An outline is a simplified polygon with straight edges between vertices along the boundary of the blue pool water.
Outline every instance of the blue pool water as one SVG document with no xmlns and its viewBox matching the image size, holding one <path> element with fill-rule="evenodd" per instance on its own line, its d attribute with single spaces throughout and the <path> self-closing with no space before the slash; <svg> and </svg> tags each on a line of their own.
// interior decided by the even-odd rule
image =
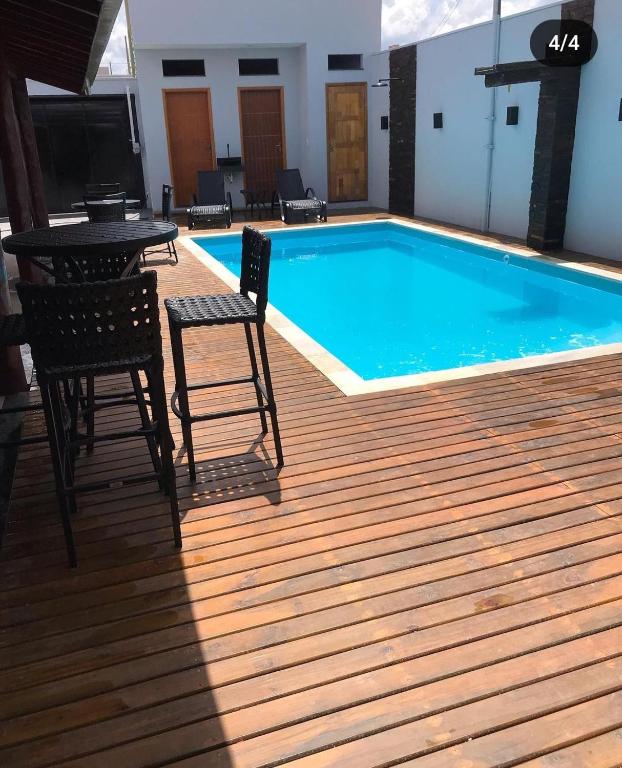
<svg viewBox="0 0 622 768">
<path fill-rule="evenodd" d="M 368 224 L 274 232 L 270 280 L 270 301 L 275 307 L 365 380 L 447 369 L 622 341 L 622 283 L 586 274 L 421 231 L 390 222 Z M 196 239 L 197 243 L 239 277 L 240 267 L 240 234 Z"/>
</svg>

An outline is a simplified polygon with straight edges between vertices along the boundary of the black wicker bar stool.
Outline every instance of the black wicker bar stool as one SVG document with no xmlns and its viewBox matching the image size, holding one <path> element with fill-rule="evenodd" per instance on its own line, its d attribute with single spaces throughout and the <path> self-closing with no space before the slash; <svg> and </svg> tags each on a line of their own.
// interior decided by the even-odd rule
<svg viewBox="0 0 622 768">
<path fill-rule="evenodd" d="M 268 300 L 268 283 L 271 248 L 271 241 L 261 233 L 249 227 L 243 229 L 240 293 L 236 294 L 178 297 L 165 300 L 170 330 L 176 383 L 171 405 L 173 412 L 181 421 L 183 436 L 187 452 L 190 478 L 192 482 L 196 482 L 196 472 L 192 433 L 192 427 L 194 423 L 227 417 L 259 413 L 263 435 L 268 433 L 266 412 L 270 414 L 279 469 L 284 463 L 277 413 L 277 408 L 274 396 L 264 331 L 265 313 Z M 182 334 L 183 329 L 243 323 L 245 332 L 251 367 L 251 376 L 189 385 L 186 374 Z M 188 392 L 192 391 L 247 383 L 253 383 L 258 406 L 196 415 L 190 412 Z M 259 372 L 251 325 L 256 327 L 263 374 L 263 380 Z M 252 301 L 248 293 L 256 294 L 256 300 Z"/>
<path fill-rule="evenodd" d="M 0 317 L 0 348 L 15 347 L 21 346 L 27 343 L 26 328 L 23 315 L 13 314 Z M 32 437 L 0 440 L 0 449 L 3 449 L 46 442 L 48 441 L 47 435 L 38 435 Z M 27 405 L 5 406 L 0 409 L 0 417 L 28 413 L 42 410 L 42 404 L 29 404 Z"/>
<path fill-rule="evenodd" d="M 169 497 L 175 545 L 181 548 L 181 535 L 174 466 L 163 375 L 162 345 L 155 272 L 148 272 L 141 275 L 95 283 L 40 285 L 18 282 L 17 289 L 22 305 L 29 341 L 41 391 L 52 456 L 58 498 L 70 565 L 75 566 L 77 561 L 70 514 L 76 510 L 75 493 L 94 491 L 157 480 Z M 119 432 L 82 436 L 67 426 L 59 385 L 63 381 L 129 372 L 136 381 L 142 371 L 147 376 L 153 418 L 148 418 L 142 387 L 136 390 L 142 427 Z M 155 471 L 118 480 L 79 484 L 74 481 L 74 457 L 81 444 L 145 437 Z M 75 393 L 70 406 L 72 426 L 77 420 L 79 393 Z"/>
<path fill-rule="evenodd" d="M 71 283 L 87 282 L 91 283 L 119 279 L 134 258 L 134 254 L 130 252 L 110 254 L 96 258 L 86 254 L 73 258 L 69 264 L 63 259 L 54 260 L 54 270 L 58 280 Z M 140 381 L 137 374 L 131 374 L 133 390 L 118 391 L 111 393 L 95 393 L 95 380 L 93 376 L 86 377 L 86 394 L 80 398 L 82 415 L 87 427 L 87 436 L 92 437 L 95 432 L 95 417 L 97 412 L 106 408 L 115 407 L 125 401 L 130 404 L 139 397 Z M 93 453 L 94 442 L 90 440 L 87 444 L 87 453 Z M 133 276 L 141 273 L 137 263 L 131 272 Z M 79 380 L 73 384 L 82 391 L 81 381 Z"/>
</svg>

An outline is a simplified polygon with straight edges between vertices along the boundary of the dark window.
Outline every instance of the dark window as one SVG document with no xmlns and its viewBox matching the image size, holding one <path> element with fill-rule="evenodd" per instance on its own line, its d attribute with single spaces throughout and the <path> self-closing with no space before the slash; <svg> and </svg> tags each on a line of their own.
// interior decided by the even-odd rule
<svg viewBox="0 0 622 768">
<path fill-rule="evenodd" d="M 339 55 L 328 55 L 328 70 L 362 70 L 362 54 L 341 54 Z"/>
<path fill-rule="evenodd" d="M 252 59 L 239 59 L 239 72 L 240 76 L 254 76 L 279 75 L 278 58 L 254 58 Z"/>
<path fill-rule="evenodd" d="M 518 125 L 519 121 L 519 106 L 508 106 L 507 109 L 506 124 L 512 126 Z"/>
<path fill-rule="evenodd" d="M 205 76 L 205 63 L 203 59 L 190 59 L 188 60 L 162 60 L 162 64 L 163 76 L 168 77 L 176 77 Z"/>
</svg>

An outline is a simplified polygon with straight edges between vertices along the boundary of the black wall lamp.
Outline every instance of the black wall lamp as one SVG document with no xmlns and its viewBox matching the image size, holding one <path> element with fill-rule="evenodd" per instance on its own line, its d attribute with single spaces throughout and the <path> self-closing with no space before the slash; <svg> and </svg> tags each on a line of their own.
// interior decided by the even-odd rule
<svg viewBox="0 0 622 768">
<path fill-rule="evenodd" d="M 509 106 L 507 108 L 506 125 L 511 126 L 518 125 L 519 121 L 519 106 Z"/>
<path fill-rule="evenodd" d="M 371 88 L 382 88 L 389 87 L 390 82 L 398 81 L 402 81 L 402 78 L 398 77 L 391 77 L 387 78 L 381 78 L 375 83 L 371 84 Z"/>
<path fill-rule="evenodd" d="M 444 113 L 440 112 L 438 113 L 434 113 L 433 118 L 433 125 L 434 129 L 442 129 L 443 127 L 443 114 Z"/>
</svg>

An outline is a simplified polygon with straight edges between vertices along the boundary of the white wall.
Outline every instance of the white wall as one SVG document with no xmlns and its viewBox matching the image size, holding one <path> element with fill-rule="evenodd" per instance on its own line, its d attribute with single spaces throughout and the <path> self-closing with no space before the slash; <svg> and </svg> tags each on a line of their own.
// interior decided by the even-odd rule
<svg viewBox="0 0 622 768">
<path fill-rule="evenodd" d="M 369 204 L 374 207 L 388 210 L 389 200 L 389 158 L 390 130 L 381 130 L 381 116 L 390 114 L 390 88 L 370 88 L 368 92 L 369 138 Z M 389 78 L 389 55 L 388 50 L 368 57 L 365 61 L 366 72 L 370 83 L 376 82 L 381 78 Z"/>
<path fill-rule="evenodd" d="M 415 177 L 415 214 L 422 217 L 443 220 L 473 228 L 480 227 L 485 185 L 485 146 L 487 138 L 487 124 L 484 118 L 488 111 L 489 98 L 481 78 L 476 79 L 473 74 L 475 67 L 489 64 L 491 46 L 490 25 L 483 25 L 420 43 L 417 47 L 417 87 Z M 443 112 L 443 129 L 433 129 L 433 113 Z"/>
<path fill-rule="evenodd" d="M 176 3 L 165 0 L 129 0 L 133 38 L 136 47 L 152 46 L 162 48 L 243 45 L 323 45 L 333 53 L 377 51 L 381 46 L 381 0 L 263 0 L 256 2 L 244 0 L 186 0 Z"/>
<path fill-rule="evenodd" d="M 525 239 L 528 232 L 535 143 L 538 117 L 539 83 L 528 83 L 496 88 L 497 108 L 497 119 L 495 123 L 490 231 Z M 522 14 L 502 20 L 500 62 L 528 61 L 533 59 L 530 47 L 530 37 L 536 26 L 547 19 L 560 18 L 560 5 L 538 11 Z M 506 126 L 506 111 L 508 106 L 519 106 L 519 122 L 517 126 Z M 480 81 L 479 85 L 484 86 L 483 78 L 474 78 Z"/>
<path fill-rule="evenodd" d="M 333 82 L 368 82 L 369 74 L 365 71 L 328 71 L 328 55 L 351 53 L 369 54 L 380 49 L 382 0 L 263 0 L 255 5 L 243 0 L 184 0 L 181 7 L 166 0 L 130 0 L 130 9 L 144 122 L 147 134 L 149 177 L 154 198 L 162 182 L 171 179 L 168 157 L 161 92 L 162 88 L 211 87 L 217 153 L 225 154 L 227 140 L 233 146 L 239 135 L 237 87 L 279 84 L 285 86 L 287 146 L 288 165 L 301 167 L 305 185 L 312 186 L 322 198 L 327 195 L 326 84 Z M 282 61 L 279 78 L 240 78 L 237 69 L 237 57 L 277 57 Z M 206 78 L 162 78 L 161 58 L 186 58 L 205 58 Z M 234 184 L 234 192 L 243 186 L 241 176 Z"/>
<path fill-rule="evenodd" d="M 474 68 L 491 64 L 493 53 L 493 24 L 485 23 L 425 41 L 417 45 L 417 88 L 415 210 L 416 215 L 478 229 L 482 225 L 486 200 L 487 146 L 489 139 L 490 90 L 485 88 L 484 78 L 474 76 Z M 497 120 L 495 126 L 495 147 L 493 163 L 493 204 L 491 214 L 491 230 L 521 238 L 527 234 L 539 90 L 538 84 L 523 84 L 497 90 Z M 504 18 L 501 25 L 501 63 L 533 59 L 529 45 L 531 33 L 537 24 L 549 18 L 559 18 L 561 7 L 557 6 Z M 520 106 L 519 126 L 513 127 L 505 125 L 506 106 Z M 444 114 L 444 129 L 435 130 L 432 123 L 435 111 Z"/>
<path fill-rule="evenodd" d="M 582 75 L 565 242 L 567 248 L 606 258 L 622 260 L 622 123 L 618 121 L 622 88 L 622 2 L 618 0 L 596 0 L 594 26 L 600 43 L 595 58 L 583 68 Z"/>
</svg>

